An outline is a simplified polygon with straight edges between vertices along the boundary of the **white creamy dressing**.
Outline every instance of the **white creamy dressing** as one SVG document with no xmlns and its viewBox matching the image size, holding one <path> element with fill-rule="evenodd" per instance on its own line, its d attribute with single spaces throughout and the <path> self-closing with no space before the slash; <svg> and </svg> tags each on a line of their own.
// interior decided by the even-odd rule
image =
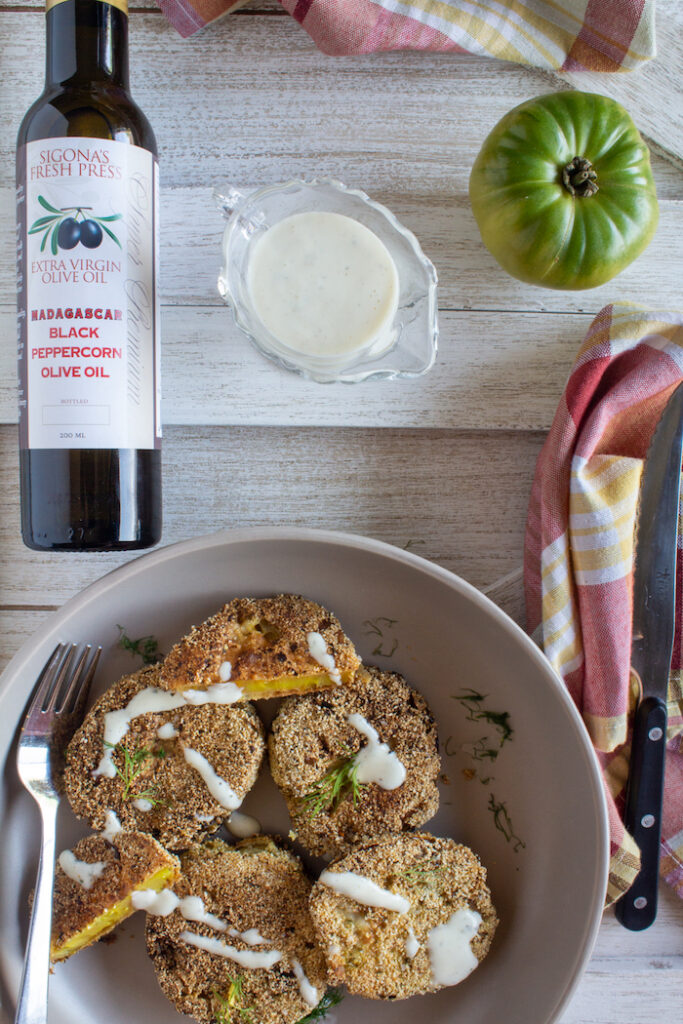
<svg viewBox="0 0 683 1024">
<path fill-rule="evenodd" d="M 413 928 L 409 926 L 408 931 L 408 935 L 405 942 L 405 951 L 408 958 L 412 960 L 416 955 L 420 948 L 420 944 L 414 932 Z"/>
<path fill-rule="evenodd" d="M 105 713 L 103 739 L 105 746 L 103 755 L 98 766 L 91 774 L 95 777 L 100 775 L 114 779 L 117 773 L 113 760 L 113 749 L 125 736 L 133 719 L 144 714 L 168 712 L 188 705 L 197 706 L 207 704 L 231 704 L 243 699 L 243 691 L 236 684 L 226 681 L 210 686 L 204 690 L 189 689 L 182 692 L 169 692 L 156 687 L 146 687 L 134 696 L 124 708 Z M 156 732 L 163 738 L 173 738 L 169 730 L 168 735 L 162 736 L 160 730 L 170 728 L 174 729 L 172 723 L 163 723 Z"/>
<path fill-rule="evenodd" d="M 325 870 L 320 875 L 319 881 L 328 887 L 341 894 L 349 897 L 364 905 L 383 908 L 403 914 L 408 912 L 410 908 L 410 902 L 404 897 L 381 887 L 366 877 L 350 871 L 336 872 Z"/>
<path fill-rule="evenodd" d="M 177 909 L 186 920 L 204 923 L 216 930 L 225 932 L 228 927 L 226 922 L 207 911 L 201 897 L 196 896 L 178 897 L 172 890 L 165 888 L 157 892 L 151 889 L 143 890 L 137 890 L 132 893 L 131 902 L 136 909 L 143 909 L 152 915 L 166 917 Z"/>
<path fill-rule="evenodd" d="M 255 818 L 239 811 L 233 811 L 226 823 L 227 827 L 232 834 L 238 838 L 248 838 L 257 835 L 261 833 L 261 823 Z"/>
<path fill-rule="evenodd" d="M 218 675 L 222 682 L 226 682 L 230 680 L 231 676 L 232 666 L 229 661 L 223 661 L 219 667 Z"/>
<path fill-rule="evenodd" d="M 182 931 L 179 936 L 181 940 L 213 954 L 230 959 L 244 967 L 258 969 L 258 968 L 269 969 L 282 958 L 282 953 L 276 950 L 259 951 L 249 950 L 239 950 L 218 939 L 202 936 L 189 931 Z"/>
<path fill-rule="evenodd" d="M 357 768 L 357 780 L 362 783 L 375 783 L 385 790 L 393 790 L 402 785 L 406 777 L 405 766 L 387 744 L 380 741 L 379 735 L 372 725 L 359 713 L 348 714 L 347 720 L 354 728 L 368 739 L 368 743 L 356 754 L 354 761 Z"/>
<path fill-rule="evenodd" d="M 140 811 L 144 813 L 151 811 L 154 805 L 153 802 L 145 798 L 140 797 L 132 801 L 133 805 Z"/>
<path fill-rule="evenodd" d="M 436 984 L 446 986 L 455 985 L 468 976 L 478 965 L 478 961 L 471 948 L 471 940 L 475 937 L 482 922 L 481 914 L 468 908 L 461 908 L 452 914 L 448 921 L 431 929 L 427 938 L 432 978 Z"/>
<path fill-rule="evenodd" d="M 341 685 L 341 677 L 333 657 L 329 652 L 324 639 L 320 633 L 315 631 L 307 633 L 307 640 L 310 656 L 327 671 L 334 684 Z"/>
<path fill-rule="evenodd" d="M 165 917 L 169 915 L 175 910 L 179 908 L 180 901 L 178 896 L 170 889 L 164 888 L 158 892 L 151 889 L 135 890 L 131 896 L 131 903 L 135 909 L 142 909 L 153 915 Z"/>
<path fill-rule="evenodd" d="M 228 926 L 227 922 L 207 910 L 201 897 L 192 895 L 180 898 L 171 889 L 165 888 L 157 892 L 151 889 L 134 891 L 131 898 L 133 906 L 137 909 L 142 909 L 151 915 L 167 917 L 177 909 L 186 920 L 203 923 L 216 930 L 240 939 L 248 945 L 269 945 L 268 941 L 254 928 L 241 932 Z"/>
<path fill-rule="evenodd" d="M 188 689 L 182 692 L 186 703 L 195 706 L 210 704 L 228 705 L 240 701 L 244 695 L 243 691 L 237 684 L 227 681 L 209 685 L 206 689 Z"/>
<path fill-rule="evenodd" d="M 311 1008 L 317 1006 L 321 997 L 316 987 L 311 984 L 307 977 L 301 964 L 298 960 L 293 958 L 292 961 L 292 967 L 299 986 L 300 993 L 304 1001 Z"/>
<path fill-rule="evenodd" d="M 122 831 L 122 826 L 120 821 L 115 812 L 108 808 L 105 813 L 105 823 L 101 833 L 105 839 L 111 841 L 113 837 Z"/>
<path fill-rule="evenodd" d="M 210 793 L 219 804 L 229 810 L 234 811 L 239 807 L 242 801 L 230 786 L 228 782 L 217 774 L 209 762 L 201 753 L 189 747 L 184 747 L 183 752 L 186 762 L 198 772 Z"/>
<path fill-rule="evenodd" d="M 331 212 L 313 211 L 291 215 L 272 226 L 252 244 L 247 271 L 247 287 L 253 309 L 266 328 L 282 343 L 298 353 L 316 356 L 350 356 L 377 343 L 388 345 L 391 325 L 398 307 L 399 281 L 396 266 L 384 243 L 369 229 L 353 218 Z"/>
<path fill-rule="evenodd" d="M 214 820 L 215 815 L 210 814 L 206 814 L 195 812 L 194 816 L 195 820 L 201 823 L 208 823 Z"/>
<path fill-rule="evenodd" d="M 233 928 L 229 928 L 227 932 L 230 936 L 239 938 L 247 944 L 250 945 L 270 945 L 270 942 L 262 936 L 260 934 L 257 928 L 251 928 L 244 932 L 240 932 Z"/>
<path fill-rule="evenodd" d="M 147 687 L 136 694 L 124 708 L 105 713 L 104 718 L 104 732 L 103 739 L 106 744 L 102 758 L 98 766 L 93 772 L 93 776 L 102 775 L 113 779 L 116 775 L 116 770 L 113 760 L 113 749 L 125 736 L 133 719 L 143 714 L 164 712 L 174 710 L 182 706 L 185 702 L 182 694 L 165 691 L 155 687 Z"/>
<path fill-rule="evenodd" d="M 172 722 L 167 722 L 158 727 L 157 732 L 157 736 L 161 739 L 171 739 L 176 737 L 180 734 Z"/>
<path fill-rule="evenodd" d="M 79 860 L 71 850 L 65 850 L 59 855 L 58 862 L 65 874 L 70 878 L 78 883 L 87 890 L 91 889 L 96 879 L 100 877 L 106 866 L 105 862 L 96 862 L 90 863 Z"/>
</svg>

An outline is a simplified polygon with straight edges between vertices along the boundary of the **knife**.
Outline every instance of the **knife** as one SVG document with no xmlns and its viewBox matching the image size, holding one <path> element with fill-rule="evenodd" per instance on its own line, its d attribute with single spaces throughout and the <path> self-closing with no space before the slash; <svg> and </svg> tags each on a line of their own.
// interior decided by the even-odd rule
<svg viewBox="0 0 683 1024">
<path fill-rule="evenodd" d="M 629 930 L 641 930 L 651 925 L 656 918 L 667 721 L 667 692 L 675 629 L 676 565 L 683 437 L 683 386 L 681 382 L 670 398 L 655 429 L 646 458 L 641 484 L 636 535 L 633 593 L 633 622 L 631 664 L 640 684 L 640 698 L 635 712 L 627 786 L 624 824 L 641 850 L 641 868 L 633 884 L 615 906 L 616 918 Z"/>
</svg>

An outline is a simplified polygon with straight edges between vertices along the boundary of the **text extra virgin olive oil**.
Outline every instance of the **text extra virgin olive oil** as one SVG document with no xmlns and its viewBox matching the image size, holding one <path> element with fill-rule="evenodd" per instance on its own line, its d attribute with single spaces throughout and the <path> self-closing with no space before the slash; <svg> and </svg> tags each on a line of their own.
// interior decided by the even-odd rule
<svg viewBox="0 0 683 1024">
<path fill-rule="evenodd" d="M 157 165 L 154 133 L 129 94 L 127 0 L 47 0 L 46 88 L 22 121 L 17 146 L 18 274 L 18 330 L 22 531 L 25 544 L 40 550 L 107 550 L 145 548 L 159 541 L 161 530 L 161 453 L 157 278 Z"/>
</svg>

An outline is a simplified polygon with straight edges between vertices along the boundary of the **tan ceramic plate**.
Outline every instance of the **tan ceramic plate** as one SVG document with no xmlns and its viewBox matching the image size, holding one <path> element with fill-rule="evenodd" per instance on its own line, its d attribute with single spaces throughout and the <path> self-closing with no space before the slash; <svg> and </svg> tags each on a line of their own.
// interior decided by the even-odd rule
<svg viewBox="0 0 683 1024">
<path fill-rule="evenodd" d="M 306 530 L 261 529 L 218 534 L 157 550 L 104 577 L 56 612 L 14 658 L 0 679 L 0 749 L 5 766 L 0 806 L 0 1021 L 12 1021 L 27 924 L 27 899 L 36 869 L 37 813 L 16 779 L 13 739 L 26 698 L 41 667 L 57 640 L 90 641 L 104 645 L 104 659 L 95 687 L 97 693 L 136 664 L 117 644 L 119 622 L 132 637 L 157 634 L 163 651 L 189 627 L 232 598 L 291 591 L 305 594 L 334 610 L 366 661 L 399 670 L 429 700 L 439 727 L 447 783 L 442 786 L 441 810 L 427 828 L 471 845 L 484 862 L 501 922 L 489 959 L 460 986 L 400 1003 L 369 1002 L 347 997 L 334 1013 L 339 1024 L 360 1019 L 379 1024 L 412 1024 L 420 1013 L 433 1024 L 460 1021 L 472 1024 L 548 1024 L 560 1016 L 586 964 L 600 920 L 608 860 L 606 816 L 599 772 L 579 717 L 549 665 L 525 634 L 486 598 L 456 576 L 409 553 L 375 541 L 347 535 Z M 124 924 L 114 944 L 94 946 L 55 969 L 50 988 L 50 1024 L 171 1024 L 181 1018 L 161 994 L 144 951 L 144 917 L 140 913 Z M 285 806 L 265 769 L 243 808 L 260 819 L 266 830 L 287 833 Z M 60 850 L 84 831 L 65 805 L 61 820 Z M 259 706 L 268 720 L 273 714 L 267 703 Z"/>
</svg>

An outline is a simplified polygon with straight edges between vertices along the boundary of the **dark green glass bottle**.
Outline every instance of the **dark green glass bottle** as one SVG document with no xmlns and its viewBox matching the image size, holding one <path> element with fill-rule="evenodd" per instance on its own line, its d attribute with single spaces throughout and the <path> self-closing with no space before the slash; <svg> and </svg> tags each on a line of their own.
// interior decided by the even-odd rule
<svg viewBox="0 0 683 1024">
<path fill-rule="evenodd" d="M 44 92 L 24 116 L 17 142 L 18 277 L 18 329 L 22 535 L 27 546 L 41 550 L 119 550 L 155 545 L 161 534 L 161 452 L 157 281 L 158 245 L 156 141 L 149 123 L 130 96 L 128 77 L 128 21 L 126 0 L 48 0 L 46 79 Z"/>
</svg>

